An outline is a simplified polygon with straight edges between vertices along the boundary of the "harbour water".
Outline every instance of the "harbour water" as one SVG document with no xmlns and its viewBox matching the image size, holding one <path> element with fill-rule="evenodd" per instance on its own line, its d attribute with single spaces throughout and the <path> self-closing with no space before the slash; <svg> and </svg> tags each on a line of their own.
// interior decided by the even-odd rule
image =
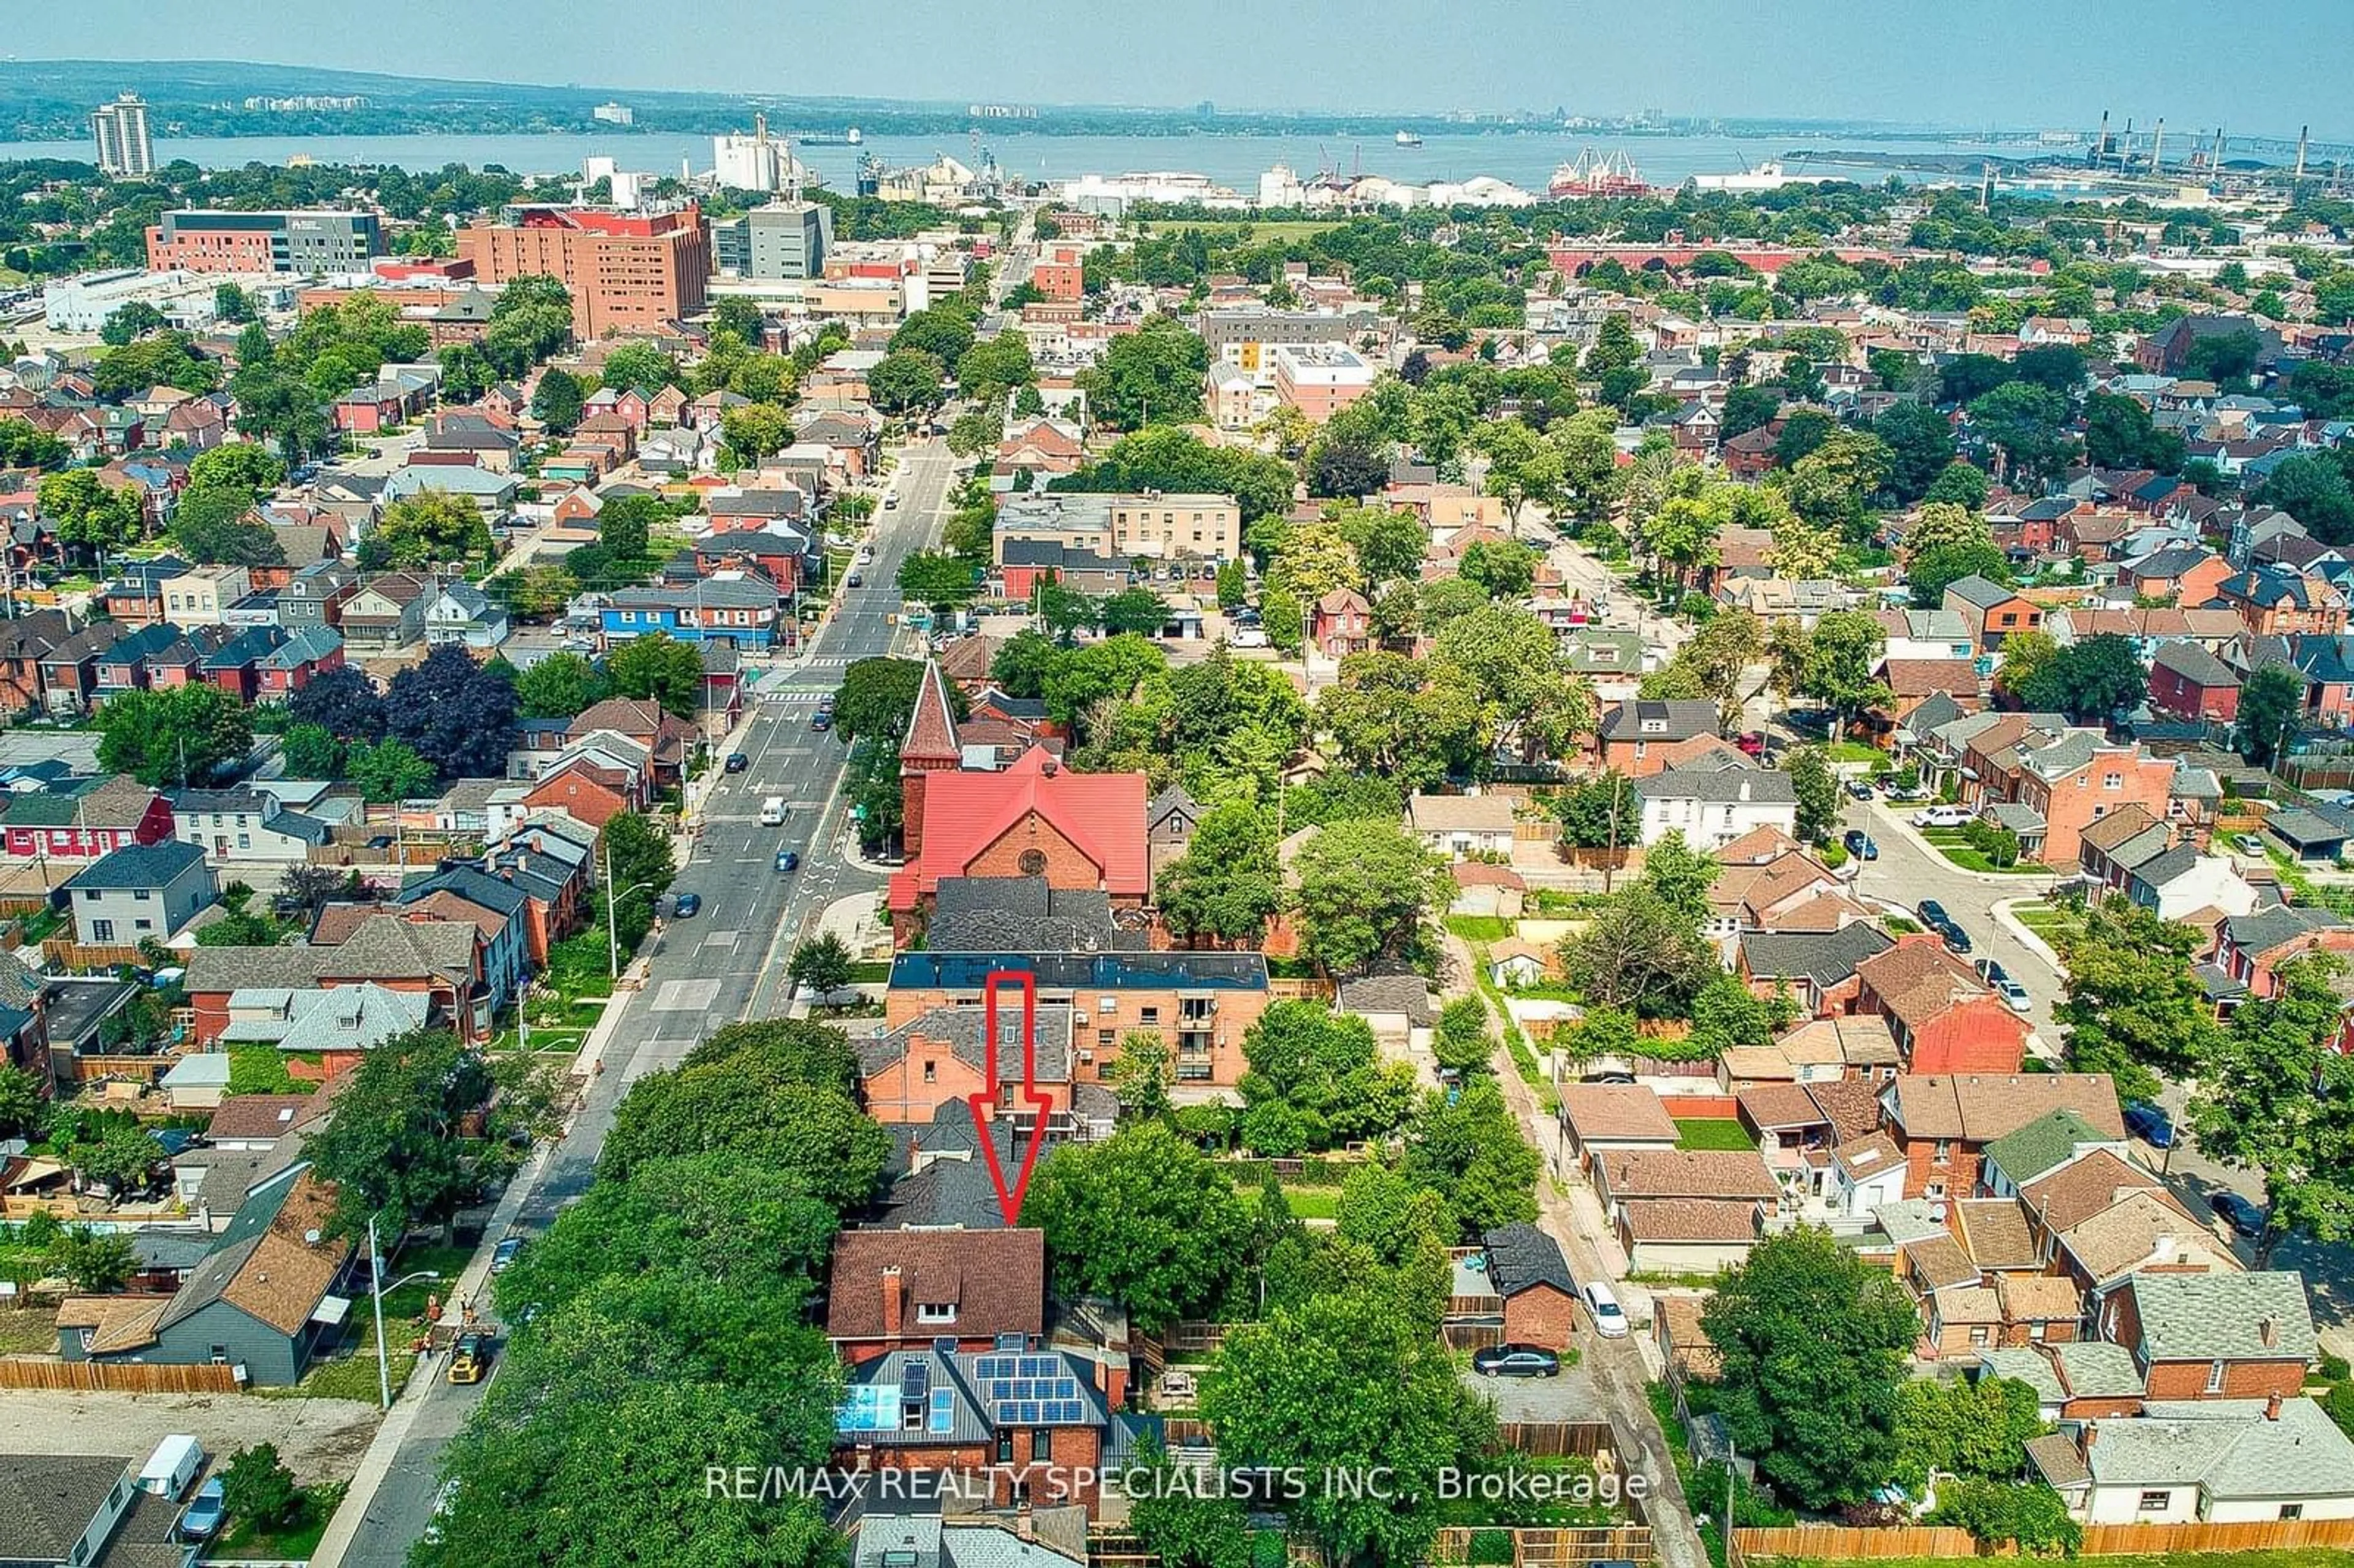
<svg viewBox="0 0 2354 1568">
<path fill-rule="evenodd" d="M 1826 155 L 1841 150 L 1891 154 L 2022 156 L 2036 150 L 2020 143 L 1829 134 L 1812 141 L 1789 135 L 1766 140 L 1701 134 L 1612 137 L 1584 132 L 1533 132 L 1426 135 L 1421 146 L 1399 146 L 1388 136 L 1352 140 L 1284 135 L 1069 136 L 984 132 L 981 144 L 1011 175 L 1025 181 L 1057 181 L 1092 175 L 1184 170 L 1251 195 L 1261 172 L 1280 162 L 1304 176 L 1328 167 L 1419 183 L 1488 175 L 1541 193 L 1556 167 L 1588 149 L 1625 151 L 1649 183 L 1671 186 L 1696 174 L 1731 173 L 1768 159 L 1780 159 L 1791 174 L 1830 174 L 1872 183 L 1886 179 L 1891 169 L 1839 164 Z M 666 175 L 710 169 L 713 145 L 707 135 L 617 132 L 155 139 L 158 162 L 185 158 L 207 168 L 283 164 L 298 156 L 322 164 L 386 164 L 424 172 L 456 163 L 477 168 L 493 164 L 525 175 L 577 173 L 589 156 L 613 156 L 627 169 Z M 834 143 L 797 147 L 797 154 L 835 191 L 851 191 L 859 158 L 871 154 L 894 166 L 925 164 L 944 154 L 970 165 L 977 159 L 969 137 L 869 136 L 862 145 Z M 0 143 L 0 160 L 54 158 L 91 161 L 88 142 Z"/>
</svg>

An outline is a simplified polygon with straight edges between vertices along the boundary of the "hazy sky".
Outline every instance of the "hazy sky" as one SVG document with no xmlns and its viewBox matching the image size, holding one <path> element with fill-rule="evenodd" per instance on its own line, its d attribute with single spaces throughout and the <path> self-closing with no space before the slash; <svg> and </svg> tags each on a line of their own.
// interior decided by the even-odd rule
<svg viewBox="0 0 2354 1568">
<path fill-rule="evenodd" d="M 2293 134 L 2300 122 L 2354 135 L 2343 74 L 2354 53 L 2354 2 L 2274 0 L 2258 8 L 2197 0 L 392 0 L 323 6 L 308 0 L 12 0 L 7 48 L 20 58 L 168 58 L 176 53 L 487 79 L 926 99 L 1368 110 L 1536 109 L 1861 118 L 1959 125 L 2091 125 L 2104 106 L 2138 122 Z"/>
</svg>

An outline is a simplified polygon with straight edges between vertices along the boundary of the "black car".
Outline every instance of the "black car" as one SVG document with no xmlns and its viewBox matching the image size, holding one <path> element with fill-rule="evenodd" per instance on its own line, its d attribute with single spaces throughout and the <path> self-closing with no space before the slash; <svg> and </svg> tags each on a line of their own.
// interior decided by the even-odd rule
<svg viewBox="0 0 2354 1568">
<path fill-rule="evenodd" d="M 1850 797 L 1859 801 L 1870 801 L 1873 796 L 1870 784 L 1861 779 L 1850 779 L 1844 785 L 1845 791 Z"/>
<path fill-rule="evenodd" d="M 729 753 L 724 764 L 725 773 L 732 775 L 748 771 L 750 758 L 745 753 L 737 751 Z"/>
<path fill-rule="evenodd" d="M 1472 1361 L 1474 1371 L 1483 1375 L 1501 1377 L 1553 1377 L 1560 1372 L 1560 1358 L 1552 1351 L 1532 1344 L 1508 1343 L 1476 1351 Z"/>
<path fill-rule="evenodd" d="M 1951 924 L 1951 918 L 1942 905 L 1936 900 L 1922 900 L 1917 906 L 1917 914 L 1923 924 L 1932 929 L 1937 929 Z"/>
<path fill-rule="evenodd" d="M 1876 842 L 1861 830 L 1850 829 L 1843 834 L 1842 844 L 1849 854 L 1860 860 L 1870 861 L 1876 860 L 1878 856 Z"/>
<path fill-rule="evenodd" d="M 1956 923 L 1949 920 L 1936 929 L 1951 951 L 1958 955 L 1967 955 L 1972 949 L 1972 942 L 1967 932 Z"/>
<path fill-rule="evenodd" d="M 2262 1207 L 2240 1194 L 2228 1191 L 2219 1191 L 2211 1197 L 2211 1207 L 2233 1233 L 2242 1238 L 2254 1240 L 2264 1234 L 2267 1216 Z"/>
</svg>

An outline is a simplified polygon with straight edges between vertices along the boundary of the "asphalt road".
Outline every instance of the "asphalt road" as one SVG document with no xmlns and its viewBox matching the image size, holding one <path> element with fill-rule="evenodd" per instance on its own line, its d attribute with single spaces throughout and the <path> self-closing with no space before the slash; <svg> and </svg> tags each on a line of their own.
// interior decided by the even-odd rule
<svg viewBox="0 0 2354 1568">
<path fill-rule="evenodd" d="M 780 700 L 762 700 L 737 743 L 752 758 L 748 771 L 723 779 L 702 810 L 702 828 L 673 885 L 704 899 L 697 917 L 668 921 L 650 957 L 644 986 L 621 997 L 621 1016 L 578 1116 L 524 1199 L 515 1229 L 540 1230 L 588 1188 L 621 1094 L 642 1074 L 673 1065 L 719 1023 L 783 1012 L 783 967 L 798 939 L 832 899 L 874 885 L 875 875 L 843 855 L 843 804 L 836 799 L 848 748 L 809 726 L 819 696 L 834 689 L 851 661 L 893 652 L 899 600 L 893 586 L 901 558 L 928 543 L 939 523 L 953 462 L 940 442 L 907 448 L 894 481 L 900 505 L 877 513 L 874 561 L 860 568 L 865 586 L 851 591 L 801 659 L 784 663 L 790 680 Z M 358 1568 L 398 1568 L 431 1515 L 441 1453 L 489 1385 L 451 1386 L 438 1361 L 423 1370 L 422 1406 L 371 1500 L 345 1563 Z M 758 823 L 761 801 L 772 794 L 786 799 L 789 817 L 780 830 Z M 780 875 L 772 867 L 779 848 L 796 848 L 803 858 L 799 873 Z"/>
</svg>

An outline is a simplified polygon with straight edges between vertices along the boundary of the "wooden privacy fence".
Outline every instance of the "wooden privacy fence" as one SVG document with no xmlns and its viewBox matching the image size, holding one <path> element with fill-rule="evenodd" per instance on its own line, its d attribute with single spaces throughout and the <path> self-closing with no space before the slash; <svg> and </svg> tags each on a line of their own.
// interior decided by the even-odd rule
<svg viewBox="0 0 2354 1568">
<path fill-rule="evenodd" d="M 231 1366 L 217 1364 L 172 1365 L 132 1362 L 113 1363 L 0 1358 L 0 1388 L 70 1392 L 116 1392 L 188 1394 L 237 1393 L 239 1389 Z"/>
<path fill-rule="evenodd" d="M 1300 1000 L 1305 1001 L 1330 1001 L 1336 994 L 1336 987 L 1331 980 L 1323 979 L 1274 977 L 1268 980 L 1268 996 L 1271 1001 Z"/>
<path fill-rule="evenodd" d="M 1653 1555 L 1649 1527 L 1635 1524 L 1574 1529 L 1447 1526 L 1437 1531 L 1429 1557 L 1437 1563 L 1464 1563 L 1471 1561 L 1474 1536 L 1508 1534 L 1511 1537 L 1513 1568 L 1555 1568 L 1606 1561 L 1651 1562 Z"/>
<path fill-rule="evenodd" d="M 2084 1527 L 2079 1556 L 2137 1556 L 2354 1547 L 2354 1519 L 2220 1523 L 2200 1522 L 2089 1525 Z M 1734 1531 L 1734 1556 L 1739 1559 L 1797 1558 L 1824 1561 L 1856 1561 L 2013 1554 L 2008 1544 L 1986 1552 L 1969 1531 L 1951 1527 L 1853 1528 L 1804 1525 L 1772 1529 L 1740 1529 Z"/>
<path fill-rule="evenodd" d="M 1590 1458 L 1615 1446 L 1610 1425 L 1604 1422 L 1506 1422 L 1498 1424 L 1499 1441 L 1523 1456 L 1533 1457 L 1577 1457 Z"/>
</svg>

